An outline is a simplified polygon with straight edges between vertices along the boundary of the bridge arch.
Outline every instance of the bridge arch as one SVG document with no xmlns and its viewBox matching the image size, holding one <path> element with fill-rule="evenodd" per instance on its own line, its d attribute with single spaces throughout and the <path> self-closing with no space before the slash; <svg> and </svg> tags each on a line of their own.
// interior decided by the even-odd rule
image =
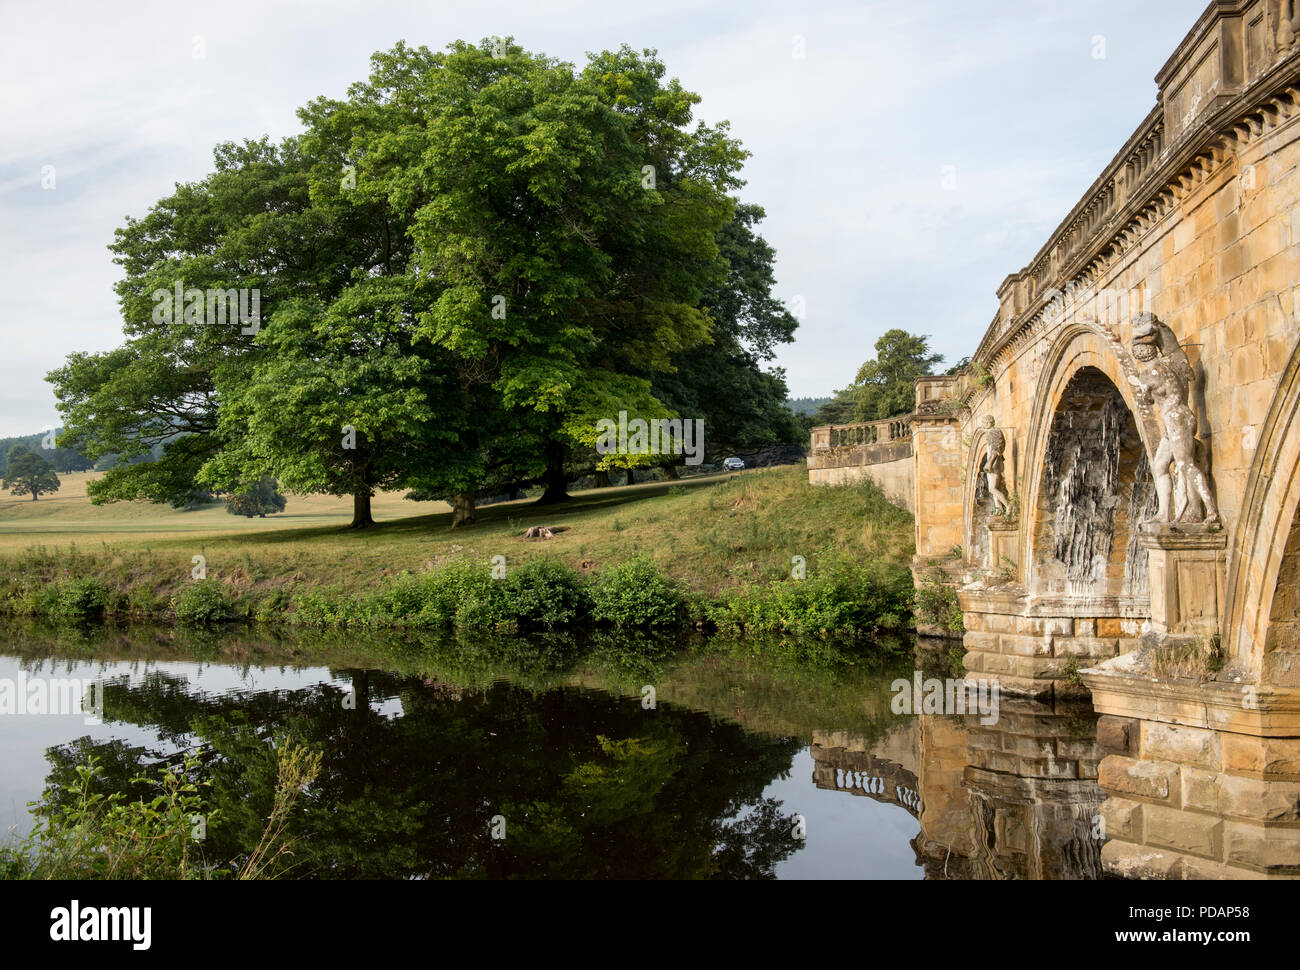
<svg viewBox="0 0 1300 970">
<path fill-rule="evenodd" d="M 1285 601 L 1296 596 L 1294 569 L 1300 562 L 1300 537 L 1296 512 L 1300 507 L 1300 345 L 1292 349 L 1268 412 L 1257 434 L 1232 548 L 1223 631 L 1226 653 L 1270 685 L 1300 687 L 1300 644 L 1294 625 L 1296 605 Z"/>
<path fill-rule="evenodd" d="M 1032 409 L 1027 441 L 1019 554 L 1023 583 L 1048 598 L 1083 599 L 1130 617 L 1147 611 L 1145 552 L 1138 550 L 1135 535 L 1144 500 L 1141 480 L 1160 432 L 1148 412 L 1136 404 L 1126 370 L 1113 351 L 1107 338 L 1091 324 L 1077 322 L 1064 326 L 1045 355 Z M 1103 505 L 1106 524 L 1099 539 L 1109 537 L 1104 562 L 1097 563 L 1091 526 L 1059 521 L 1056 491 L 1062 489 L 1093 488 L 1093 505 Z M 1103 491 L 1084 484 L 1084 458 L 1060 453 L 1069 439 L 1077 449 L 1081 440 L 1101 431 L 1106 426 L 1117 450 L 1111 480 Z M 1087 516 L 1090 503 L 1073 500 L 1065 504 Z M 1065 562 L 1053 554 L 1063 545 L 1074 549 Z M 1075 530 L 1071 536 L 1057 533 L 1063 527 Z"/>
</svg>

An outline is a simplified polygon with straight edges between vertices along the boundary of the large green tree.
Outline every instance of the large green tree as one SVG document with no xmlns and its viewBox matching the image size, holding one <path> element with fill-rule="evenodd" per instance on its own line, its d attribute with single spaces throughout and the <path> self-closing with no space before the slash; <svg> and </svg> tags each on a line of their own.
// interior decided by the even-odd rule
<svg viewBox="0 0 1300 970">
<path fill-rule="evenodd" d="M 376 75 L 353 95 L 386 104 L 396 101 L 412 113 L 413 123 L 358 152 L 361 173 L 386 189 L 394 209 L 413 212 L 416 265 L 445 287 L 421 321 L 420 332 L 455 363 L 462 388 L 540 436 L 547 502 L 564 498 L 566 461 L 574 449 L 592 449 L 600 418 L 668 416 L 645 375 L 672 369 L 674 355 L 707 340 L 714 324 L 702 298 L 727 272 L 716 239 L 735 206 L 730 196 L 744 153 L 722 126 L 689 125 L 697 96 L 664 79 L 664 66 L 649 52 L 638 54 L 626 48 L 593 56 L 584 70 L 504 44 L 479 44 L 456 43 L 444 55 L 398 48 L 376 59 Z M 479 440 L 476 449 L 490 454 L 494 442 Z"/>
<path fill-rule="evenodd" d="M 287 503 L 285 497 L 279 492 L 275 478 L 266 477 L 247 490 L 231 495 L 226 500 L 227 511 L 233 515 L 264 517 L 268 514 L 275 514 L 285 510 Z"/>
<path fill-rule="evenodd" d="M 61 441 L 90 455 L 122 458 L 91 490 L 94 502 L 141 498 L 179 503 L 204 490 L 239 492 L 272 475 L 291 491 L 352 495 L 356 528 L 373 524 L 369 502 L 376 489 L 406 485 L 453 499 L 457 523 L 473 521 L 475 494 L 500 483 L 542 479 L 548 500 L 563 499 L 566 471 L 592 458 L 600 418 L 673 416 L 670 390 L 653 379 L 678 370 L 736 437 L 769 435 L 783 379 L 756 366 L 793 327 L 769 295 L 771 251 L 751 230 L 760 212 L 736 208 L 737 173 L 746 154 L 722 126 L 690 123 L 697 96 L 669 79 L 654 53 L 624 49 L 593 55 L 584 70 L 501 42 L 455 43 L 443 54 L 399 45 L 373 58 L 371 75 L 340 100 L 319 98 L 298 112 L 306 131 L 277 145 L 264 141 L 218 147 L 215 173 L 164 198 L 143 220 L 130 220 L 112 247 L 126 274 L 118 288 L 128 341 L 106 354 L 75 354 L 51 376 L 67 423 Z M 251 331 L 177 313 L 160 321 L 155 296 L 176 289 L 255 288 L 261 295 L 262 318 Z M 161 449 L 159 461 L 135 461 Z"/>
<path fill-rule="evenodd" d="M 942 361 L 942 355 L 929 352 L 928 337 L 911 334 L 901 329 L 891 329 L 883 334 L 875 343 L 876 359 L 865 362 L 859 370 L 852 391 L 856 406 L 855 419 L 859 421 L 879 420 L 912 412 L 915 402 L 915 383 L 918 377 L 932 375 L 934 367 Z"/>
</svg>

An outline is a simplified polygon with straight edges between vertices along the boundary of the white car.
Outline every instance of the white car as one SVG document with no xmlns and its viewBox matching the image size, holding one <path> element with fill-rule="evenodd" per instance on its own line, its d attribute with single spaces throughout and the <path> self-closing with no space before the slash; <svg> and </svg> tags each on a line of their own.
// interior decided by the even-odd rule
<svg viewBox="0 0 1300 970">
<path fill-rule="evenodd" d="M 735 457 L 729 457 L 724 460 L 723 465 L 724 469 L 733 471 L 737 470 L 741 470 L 745 468 L 745 464 L 742 459 Z"/>
</svg>

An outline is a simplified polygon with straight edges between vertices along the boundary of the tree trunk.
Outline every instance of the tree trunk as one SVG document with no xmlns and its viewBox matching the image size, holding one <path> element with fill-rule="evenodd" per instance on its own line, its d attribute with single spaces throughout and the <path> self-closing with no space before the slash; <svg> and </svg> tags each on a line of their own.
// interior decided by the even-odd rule
<svg viewBox="0 0 1300 970">
<path fill-rule="evenodd" d="M 349 528 L 360 529 L 376 525 L 371 513 L 371 495 L 369 491 L 359 491 L 353 494 L 354 502 L 354 516 Z"/>
<path fill-rule="evenodd" d="M 611 486 L 609 474 L 607 470 L 596 470 L 594 474 L 594 487 L 599 488 L 606 488 Z"/>
<path fill-rule="evenodd" d="M 635 485 L 636 483 L 634 472 L 633 468 L 629 466 L 627 469 L 627 480 L 626 484 L 629 486 Z"/>
<path fill-rule="evenodd" d="M 679 480 L 680 478 L 676 465 L 670 464 L 665 466 L 664 466 L 666 477 L 670 480 Z"/>
<path fill-rule="evenodd" d="M 454 515 L 452 524 L 452 528 L 474 524 L 477 520 L 475 502 L 475 496 L 473 492 L 460 492 L 454 494 L 452 503 Z"/>
<path fill-rule="evenodd" d="M 564 469 L 564 446 L 561 442 L 548 441 L 545 447 L 545 453 L 547 465 L 544 476 L 545 490 L 543 494 L 536 504 L 545 505 L 568 501 L 570 497 L 567 492 L 567 482 Z"/>
<path fill-rule="evenodd" d="M 38 493 L 34 490 L 32 493 L 32 499 L 33 501 L 37 501 L 38 497 Z"/>
</svg>

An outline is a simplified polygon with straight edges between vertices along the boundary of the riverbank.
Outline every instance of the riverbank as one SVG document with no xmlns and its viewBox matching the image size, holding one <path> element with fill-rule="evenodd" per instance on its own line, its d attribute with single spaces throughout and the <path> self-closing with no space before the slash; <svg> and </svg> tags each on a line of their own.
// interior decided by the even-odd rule
<svg viewBox="0 0 1300 970">
<path fill-rule="evenodd" d="M 810 487 L 803 465 L 671 483 L 577 493 L 570 503 L 544 508 L 513 502 L 483 508 L 477 525 L 451 530 L 450 513 L 402 518 L 362 532 L 315 527 L 197 537 L 161 533 L 96 545 L 94 532 L 79 533 L 66 545 L 33 545 L 0 558 L 0 613 L 78 620 L 111 617 L 205 623 L 233 620 L 330 627 L 408 627 L 510 630 L 609 627 L 863 635 L 911 626 L 912 584 L 907 564 L 912 552 L 912 519 L 869 483 L 833 488 Z M 551 529 L 549 540 L 522 537 L 533 525 Z"/>
</svg>

